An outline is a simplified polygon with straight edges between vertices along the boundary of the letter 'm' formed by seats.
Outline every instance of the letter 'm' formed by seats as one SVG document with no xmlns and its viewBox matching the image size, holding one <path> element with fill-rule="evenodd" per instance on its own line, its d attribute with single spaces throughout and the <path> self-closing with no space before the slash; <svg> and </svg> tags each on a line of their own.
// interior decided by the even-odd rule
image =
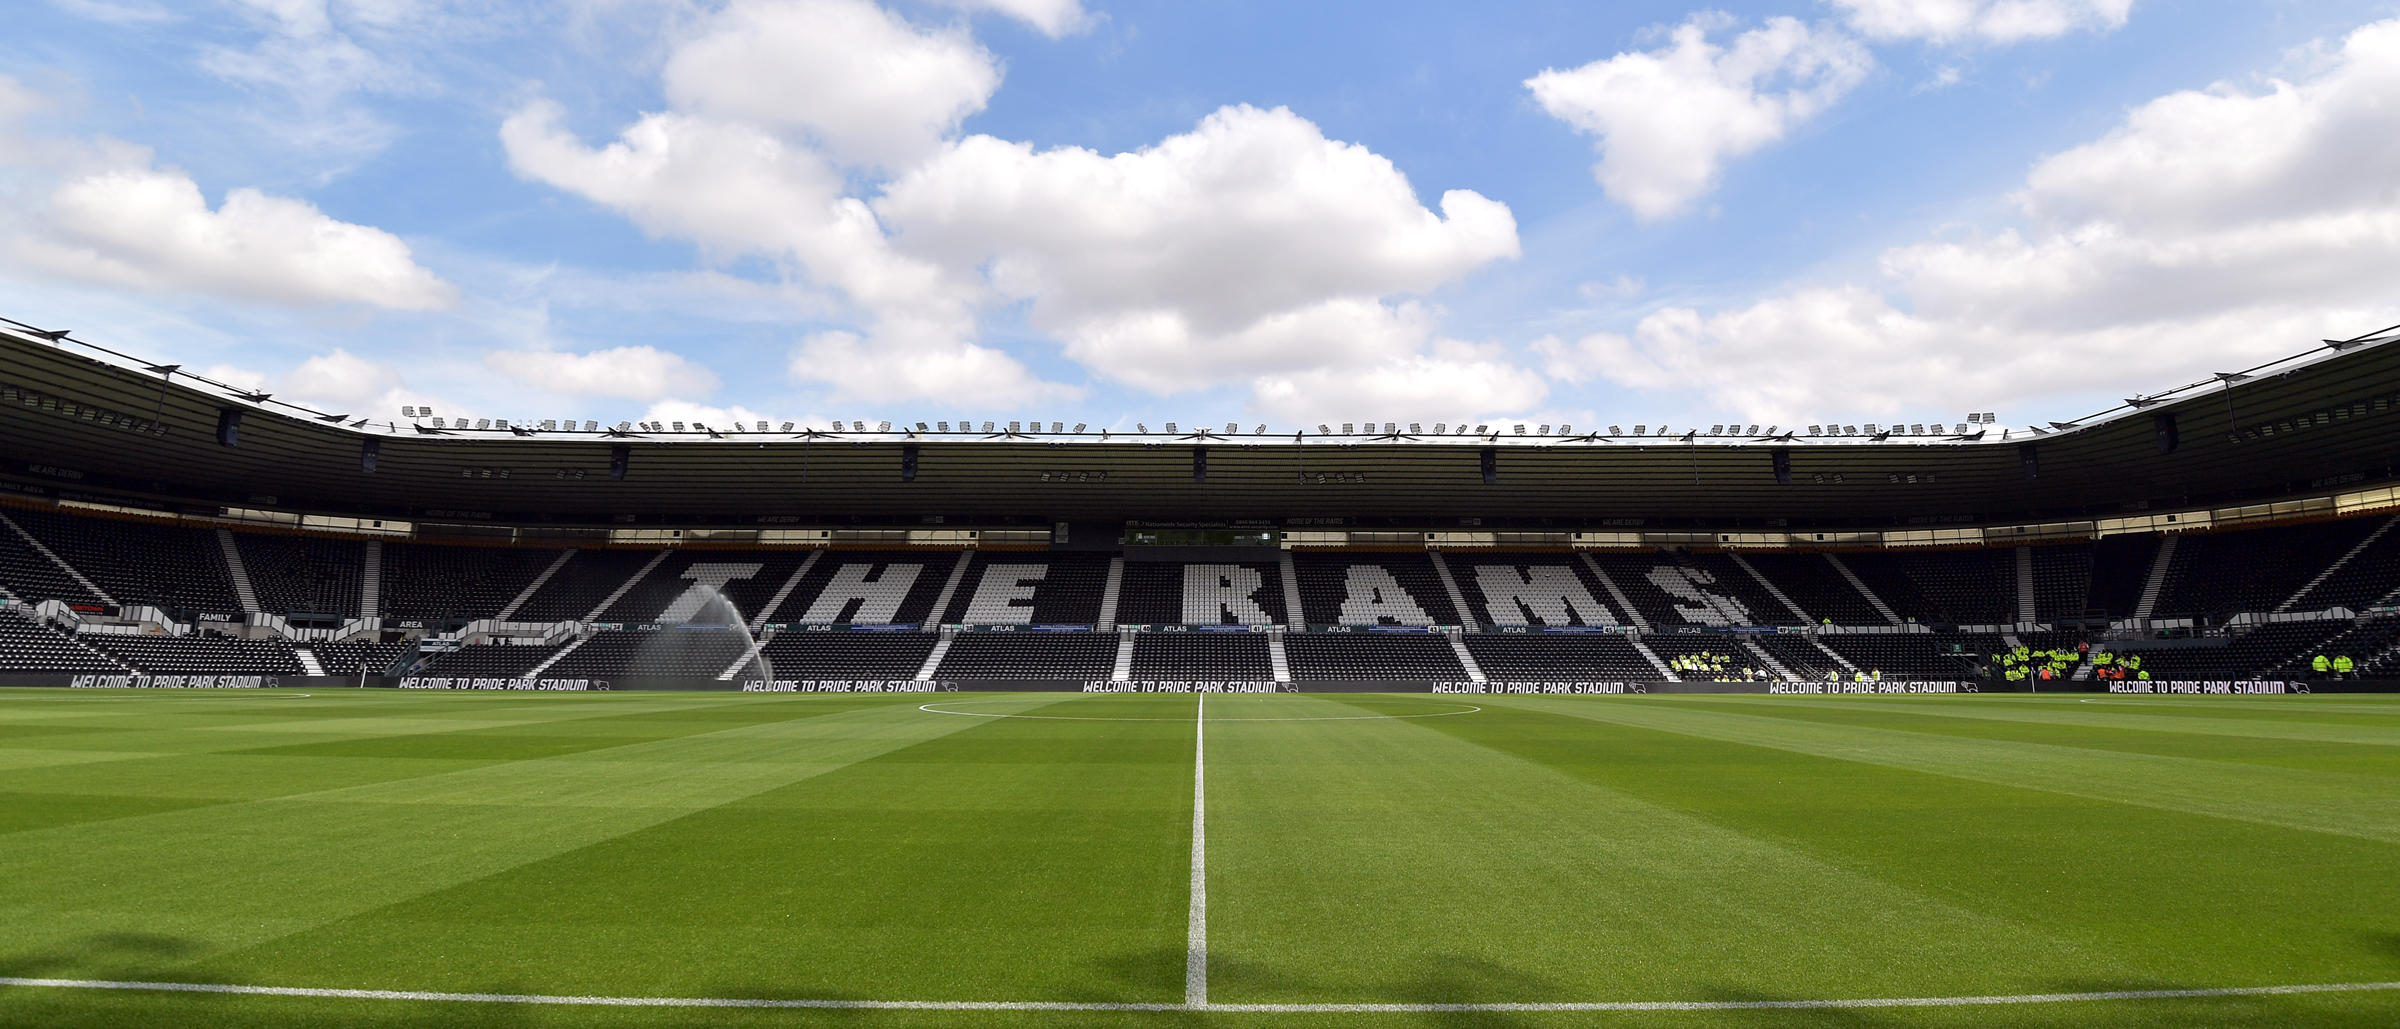
<svg viewBox="0 0 2400 1029">
<path fill-rule="evenodd" d="M 1033 616 L 1032 600 L 1037 588 L 1034 584 L 1047 578 L 1049 567 L 1043 564 L 992 564 L 987 566 L 963 616 L 965 622 L 978 624 L 1029 623 Z"/>
<path fill-rule="evenodd" d="M 694 582 L 658 615 L 656 621 L 663 623 L 686 622 L 699 613 L 708 601 L 716 596 L 724 585 L 731 581 L 749 579 L 764 567 L 762 563 L 694 563 L 682 571 L 682 577 Z"/>
<path fill-rule="evenodd" d="M 1477 584 L 1486 598 L 1488 611 L 1495 625 L 1511 626 L 1584 624 L 1591 625 L 1618 624 L 1614 615 L 1594 599 L 1569 567 L 1550 565 L 1521 566 L 1479 565 L 1476 569 Z"/>
<path fill-rule="evenodd" d="M 810 623 L 841 622 L 875 624 L 889 624 L 924 566 L 920 564 L 846 564 L 839 568 L 811 605 L 801 621 Z M 879 568 L 881 574 L 870 578 Z"/>
<path fill-rule="evenodd" d="M 1345 597 L 1339 613 L 1340 624 L 1350 625 L 1389 624 L 1415 626 L 1431 626 L 1435 622 L 1400 584 L 1388 568 L 1378 565 L 1349 565 L 1345 570 Z"/>
<path fill-rule="evenodd" d="M 1185 624 L 1272 624 L 1272 619 L 1256 602 L 1253 595 L 1263 588 L 1263 578 L 1258 570 L 1231 564 L 1192 564 L 1184 566 L 1182 619 Z"/>
</svg>

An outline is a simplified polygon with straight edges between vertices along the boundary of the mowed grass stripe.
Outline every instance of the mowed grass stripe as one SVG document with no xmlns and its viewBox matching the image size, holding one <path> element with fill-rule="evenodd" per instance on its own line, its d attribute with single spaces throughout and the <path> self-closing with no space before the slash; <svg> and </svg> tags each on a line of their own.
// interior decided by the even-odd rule
<svg viewBox="0 0 2400 1029">
<path fill-rule="evenodd" d="M 1622 698 L 1596 699 L 1512 697 L 1492 702 L 1696 737 L 1772 748 L 1847 761 L 1874 763 L 1957 778 L 2400 844 L 2400 781 L 2384 776 L 2282 768 L 2222 761 L 1851 725 L 1746 713 L 1749 708 L 1677 698 Z M 1802 715 L 1810 698 L 1795 697 L 1791 711 Z"/>
<path fill-rule="evenodd" d="M 1819 698 L 1760 698 L 1746 702 L 1711 699 L 1701 707 L 1831 725 L 1848 725 L 1996 741 L 2019 742 L 2363 776 L 2400 777 L 2400 746 L 2331 741 L 2290 732 L 2290 722 L 2271 727 L 2264 735 L 2230 731 L 2241 723 L 2235 719 L 2162 719 L 2155 725 L 2127 725 L 2115 718 L 2080 719 L 2065 711 L 2030 712 L 2033 718 L 2005 717 L 2018 706 L 2008 698 L 1903 696 L 1865 702 L 1826 704 Z"/>
<path fill-rule="evenodd" d="M 915 731 L 921 738 L 816 776 L 574 848 L 208 961 L 197 970 L 225 980 L 484 992 L 625 993 L 839 999 L 1180 1002 L 1183 990 L 1194 697 L 1053 698 L 1006 708 L 1159 717 L 1158 721 L 980 719 L 891 708 L 879 735 Z"/>
<path fill-rule="evenodd" d="M 0 965 L 57 971 L 33 974 L 107 974 L 167 969 L 474 879 L 804 779 L 965 727 L 924 717 L 905 704 L 814 706 L 811 698 L 731 698 L 719 702 L 781 702 L 790 720 L 633 745 L 642 759 L 612 762 L 595 753 L 499 764 L 319 792 L 11 833 L 0 853 Z M 283 763 L 282 774 L 300 782 L 359 759 L 286 757 L 249 760 Z"/>
<path fill-rule="evenodd" d="M 2144 698 L 2041 698 L 1979 695 L 1975 696 L 1863 699 L 1809 697 L 1811 710 L 1878 712 L 1904 711 L 1917 716 L 2184 734 L 2354 745 L 2362 747 L 2400 747 L 2400 702 L 2377 716 L 2319 710 L 2306 697 L 2238 697 L 2221 701 L 2214 711 L 2196 711 L 2186 706 L 2144 708 Z M 1778 707 L 1777 698 L 1742 698 L 1742 700 Z M 1909 704 L 1898 709 L 1893 700 Z"/>
<path fill-rule="evenodd" d="M 2078 975 L 2123 976 L 2132 970 L 2059 938 L 1841 868 L 1806 853 L 1459 736 L 1470 725 L 1498 734 L 1564 729 L 1605 741 L 1609 728 L 1539 715 L 1491 713 L 1449 718 L 1366 721 L 1236 721 L 1237 713 L 1334 714 L 1422 711 L 1431 698 L 1276 698 L 1212 698 L 1210 731 L 1210 1000 L 1222 1003 L 1396 1002 L 1413 1003 L 1680 1000 L 2033 992 Z"/>
<path fill-rule="evenodd" d="M 1561 700 L 1562 713 L 1492 697 L 1494 719 L 1446 720 L 1433 728 L 1802 853 L 1847 872 L 2007 921 L 2023 930 L 2074 942 L 2076 951 L 2095 958 L 2016 985 L 1969 992 L 2030 992 L 2225 986 L 2391 979 L 2400 974 L 2400 884 L 2388 873 L 2396 857 L 2391 844 L 2064 794 L 1591 719 Z M 1609 697 L 1582 700 L 1592 711 L 1681 702 Z"/>
</svg>

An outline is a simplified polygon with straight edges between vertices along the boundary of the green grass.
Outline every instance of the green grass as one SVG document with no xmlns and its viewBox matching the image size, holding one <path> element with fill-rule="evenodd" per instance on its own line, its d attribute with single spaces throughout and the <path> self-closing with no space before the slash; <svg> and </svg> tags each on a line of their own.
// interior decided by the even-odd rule
<svg viewBox="0 0 2400 1029">
<path fill-rule="evenodd" d="M 1935 997 L 2400 981 L 2400 704 L 2375 697 L 1477 697 L 1276 695 L 1207 698 L 1209 996 L 1214 1003 L 1506 1003 Z M 946 694 L 936 706 L 1039 718 L 983 718 L 921 712 L 928 696 L 0 690 L 0 976 L 554 995 L 1175 1003 L 1184 999 L 1196 697 Z M 1683 1012 L 950 1012 L 597 1008 L 0 987 L 0 1026 L 366 1026 L 1452 1026 L 2385 1026 L 2400 1024 L 2400 991 L 1983 1007 Z"/>
</svg>

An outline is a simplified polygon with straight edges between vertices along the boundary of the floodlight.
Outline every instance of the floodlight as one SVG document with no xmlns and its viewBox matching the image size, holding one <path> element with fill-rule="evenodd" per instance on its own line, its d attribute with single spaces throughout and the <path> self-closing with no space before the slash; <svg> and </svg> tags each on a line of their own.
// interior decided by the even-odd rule
<svg viewBox="0 0 2400 1029">
<path fill-rule="evenodd" d="M 1397 427 L 1396 423 L 1384 423 L 1384 432 L 1387 434 L 1397 434 Z"/>
<path fill-rule="evenodd" d="M 1062 433 L 1066 430 L 1063 422 L 1051 422 L 1051 433 Z"/>
<path fill-rule="evenodd" d="M 983 422 L 982 431 L 986 433 L 990 433 L 995 431 L 995 426 L 994 422 L 988 420 Z"/>
<path fill-rule="evenodd" d="M 1169 422 L 1164 425 L 1165 432 L 1172 434 L 1178 431 L 1176 422 Z"/>
<path fill-rule="evenodd" d="M 891 428 L 891 423 L 887 420 L 878 422 L 877 432 L 889 432 Z"/>
<path fill-rule="evenodd" d="M 938 431 L 946 433 L 949 432 L 949 423 L 945 421 L 941 421 L 936 423 Z"/>
<path fill-rule="evenodd" d="M 1342 423 L 1342 434 L 1353 434 L 1353 423 Z"/>
<path fill-rule="evenodd" d="M 1924 435 L 1923 424 L 1916 424 L 1911 426 L 1908 434 L 1913 435 Z"/>
<path fill-rule="evenodd" d="M 1608 428 L 1608 435 L 1613 436 L 1623 435 L 1621 427 L 1616 425 L 1610 425 Z"/>
<path fill-rule="evenodd" d="M 1432 434 L 1437 435 L 1445 434 L 1447 430 L 1447 423 L 1436 422 Z"/>
<path fill-rule="evenodd" d="M 1956 433 L 1963 436 L 1968 430 L 1968 424 L 1962 423 L 1956 427 Z"/>
<path fill-rule="evenodd" d="M 1759 426 L 1753 424 L 1748 427 L 1746 435 L 1759 435 Z"/>
<path fill-rule="evenodd" d="M 1570 435 L 1572 431 L 1571 425 L 1561 424 L 1559 427 L 1559 435 Z"/>
<path fill-rule="evenodd" d="M 1996 424 L 1996 413 L 1992 412 L 1985 412 L 1982 416 L 1982 420 L 1983 424 Z"/>
<path fill-rule="evenodd" d="M 1007 431 L 1013 434 L 1020 432 L 1020 423 L 1015 421 L 1008 422 Z"/>
<path fill-rule="evenodd" d="M 1486 434 L 1489 430 L 1488 425 L 1480 424 L 1475 427 L 1475 432 L 1479 435 Z"/>
<path fill-rule="evenodd" d="M 1413 435 L 1417 434 L 1421 434 L 1422 430 L 1420 423 L 1409 423 L 1409 433 Z"/>
<path fill-rule="evenodd" d="M 1076 423 L 1074 427 L 1073 432 L 1080 434 L 1086 432 L 1086 423 Z"/>
<path fill-rule="evenodd" d="M 781 426 L 781 431 L 786 432 L 792 432 L 795 428 L 795 423 L 791 421 L 784 421 Z"/>
<path fill-rule="evenodd" d="M 1549 424 L 1540 424 L 1535 434 L 1548 437 L 1550 428 Z"/>
<path fill-rule="evenodd" d="M 1263 435 L 1266 430 L 1266 426 L 1263 424 L 1259 424 L 1254 431 L 1254 435 Z"/>
<path fill-rule="evenodd" d="M 1331 431 L 1327 425 L 1321 422 L 1318 427 L 1321 435 L 1330 435 Z"/>
<path fill-rule="evenodd" d="M 475 429 L 485 429 L 489 428 L 489 419 L 478 419 L 476 421 Z"/>
<path fill-rule="evenodd" d="M 408 417 L 412 418 L 416 417 L 416 407 L 404 405 L 401 409 L 401 413 L 402 417 Z"/>
<path fill-rule="evenodd" d="M 1713 425 L 1708 434 L 1712 436 L 1721 435 L 1724 427 L 1721 425 Z"/>
<path fill-rule="evenodd" d="M 678 421 L 671 423 L 673 431 L 680 432 L 685 431 L 685 423 Z"/>
<path fill-rule="evenodd" d="M 1646 432 L 1646 425 L 1641 424 L 1637 424 L 1633 431 L 1633 435 L 1637 436 L 1643 436 Z"/>
<path fill-rule="evenodd" d="M 1145 423 L 1137 422 L 1137 433 L 1142 434 L 1147 434 L 1148 431 Z"/>
<path fill-rule="evenodd" d="M 551 431 L 555 429 L 556 425 L 556 420 L 544 420 L 539 423 L 538 428 L 543 431 Z M 570 423 L 570 429 L 573 424 Z"/>
<path fill-rule="evenodd" d="M 615 426 L 616 430 L 621 432 L 628 431 L 631 427 L 631 422 L 621 421 Z"/>
<path fill-rule="evenodd" d="M 1228 423 L 1226 427 L 1226 434 L 1231 435 L 1238 434 L 1238 423 Z"/>
</svg>

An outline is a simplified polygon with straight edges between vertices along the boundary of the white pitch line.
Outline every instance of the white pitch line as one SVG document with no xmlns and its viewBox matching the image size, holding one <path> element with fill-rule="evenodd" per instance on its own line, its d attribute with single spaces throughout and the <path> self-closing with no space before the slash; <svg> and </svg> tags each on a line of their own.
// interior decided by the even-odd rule
<svg viewBox="0 0 2400 1029">
<path fill-rule="evenodd" d="M 1189 901 L 1187 928 L 1186 1005 L 1192 1007 L 1207 1006 L 1207 945 L 1204 727 L 1205 723 L 1205 693 L 1198 695 L 1195 711 L 1195 760 Z"/>
<path fill-rule="evenodd" d="M 1267 722 L 1333 720 L 1383 720 L 1451 716 L 1482 712 L 1482 707 L 1466 704 L 1462 710 L 1413 714 L 1391 715 L 1284 717 L 1249 718 L 1245 717 L 1222 717 L 1214 720 L 1233 722 Z M 931 713 L 980 717 L 1049 720 L 1115 721 L 1168 721 L 1181 722 L 1180 718 L 1069 716 L 1051 716 L 946 710 L 928 704 L 919 706 L 919 710 Z"/>
<path fill-rule="evenodd" d="M 1511 1003 L 1327 1003 L 1251 1004 L 1086 1002 L 903 1001 L 543 995 L 254 986 L 231 984 L 0 977 L 0 986 L 301 997 L 314 998 L 619 1007 L 993 1011 L 1087 1011 L 1268 1013 L 1610 1012 L 1958 1007 L 2161 999 L 2197 999 L 2400 990 L 2400 982 L 2344 983 L 2246 987 L 2108 991 L 2010 995 L 1794 1000 Z"/>
</svg>

